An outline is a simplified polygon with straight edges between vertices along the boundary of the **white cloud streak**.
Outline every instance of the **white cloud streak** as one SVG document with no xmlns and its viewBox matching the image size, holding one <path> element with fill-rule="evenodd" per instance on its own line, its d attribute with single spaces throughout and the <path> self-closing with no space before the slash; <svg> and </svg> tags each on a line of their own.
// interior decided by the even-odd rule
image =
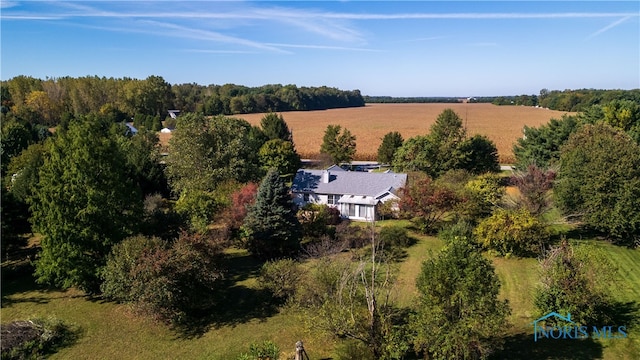
<svg viewBox="0 0 640 360">
<path fill-rule="evenodd" d="M 370 52 L 385 52 L 382 50 L 363 48 L 346 47 L 336 46 L 315 45 L 307 44 L 293 44 L 273 43 L 269 43 L 265 45 L 277 46 L 275 47 L 296 48 L 314 49 L 331 50 L 351 51 Z"/>
<path fill-rule="evenodd" d="M 623 23 L 631 18 L 631 16 L 626 16 L 602 28 L 586 37 L 584 41 L 589 40 L 613 28 L 614 28 Z"/>
</svg>

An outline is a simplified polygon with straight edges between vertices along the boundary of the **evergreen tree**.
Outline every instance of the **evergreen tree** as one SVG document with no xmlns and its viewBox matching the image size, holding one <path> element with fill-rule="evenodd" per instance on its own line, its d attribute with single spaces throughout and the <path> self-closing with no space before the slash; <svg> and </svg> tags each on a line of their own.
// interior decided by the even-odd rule
<svg viewBox="0 0 640 360">
<path fill-rule="evenodd" d="M 255 203 L 250 209 L 245 219 L 243 227 L 246 232 L 246 246 L 251 253 L 258 257 L 268 259 L 289 256 L 296 252 L 299 248 L 301 229 L 288 188 L 277 170 L 271 169 L 264 178 L 258 190 Z"/>
<path fill-rule="evenodd" d="M 109 134 L 110 123 L 99 118 L 88 118 L 70 124 L 68 130 L 58 132 L 48 148 L 39 172 L 39 182 L 31 202 L 34 229 L 44 235 L 40 257 L 36 264 L 36 275 L 39 282 L 48 283 L 65 288 L 76 286 L 88 292 L 98 291 L 98 274 L 112 246 L 133 232 L 142 208 L 142 198 L 138 189 L 129 178 L 126 158 L 114 136 Z"/>
<path fill-rule="evenodd" d="M 261 126 L 262 130 L 269 140 L 280 139 L 286 141 L 292 141 L 292 136 L 291 132 L 283 118 L 282 115 L 278 115 L 274 113 L 270 113 L 261 118 Z"/>
<path fill-rule="evenodd" d="M 399 132 L 396 131 L 387 133 L 383 138 L 382 142 L 378 149 L 377 156 L 378 162 L 386 164 L 390 164 L 393 160 L 396 150 L 401 147 L 404 141 L 402 136 Z"/>
</svg>

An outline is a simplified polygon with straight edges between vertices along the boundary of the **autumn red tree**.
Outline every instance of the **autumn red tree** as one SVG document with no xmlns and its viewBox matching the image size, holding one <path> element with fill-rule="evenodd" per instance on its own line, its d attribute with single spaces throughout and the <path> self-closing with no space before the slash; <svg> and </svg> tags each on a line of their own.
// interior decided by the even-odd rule
<svg viewBox="0 0 640 360">
<path fill-rule="evenodd" d="M 256 195 L 258 188 L 258 184 L 250 182 L 232 194 L 231 199 L 230 215 L 229 219 L 230 223 L 230 227 L 233 231 L 239 229 L 243 222 L 247 214 L 248 208 L 250 206 L 255 202 Z"/>
<path fill-rule="evenodd" d="M 425 177 L 415 181 L 407 187 L 402 189 L 399 205 L 402 213 L 406 217 L 412 218 L 414 222 L 423 232 L 427 233 L 436 230 L 436 225 L 442 221 L 457 205 L 465 201 L 464 197 L 452 189 L 435 182 L 429 177 Z"/>
</svg>

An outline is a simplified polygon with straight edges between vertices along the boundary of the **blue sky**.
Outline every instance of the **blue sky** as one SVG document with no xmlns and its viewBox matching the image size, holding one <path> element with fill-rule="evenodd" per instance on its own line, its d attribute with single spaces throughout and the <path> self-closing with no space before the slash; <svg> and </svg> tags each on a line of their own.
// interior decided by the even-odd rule
<svg viewBox="0 0 640 360">
<path fill-rule="evenodd" d="M 250 86 L 279 83 L 303 86 L 331 86 L 346 90 L 360 89 L 364 95 L 419 96 L 475 96 L 537 94 L 543 88 L 562 90 L 579 88 L 620 89 L 640 88 L 640 2 L 594 2 L 588 1 L 556 2 L 526 1 L 511 2 L 355 1 L 284 1 L 233 2 L 205 1 L 1 1 L 1 78 L 5 80 L 17 75 L 28 75 L 40 78 L 89 75 L 142 78 L 158 74 L 171 84 L 195 82 L 202 85 L 232 83 Z"/>
</svg>

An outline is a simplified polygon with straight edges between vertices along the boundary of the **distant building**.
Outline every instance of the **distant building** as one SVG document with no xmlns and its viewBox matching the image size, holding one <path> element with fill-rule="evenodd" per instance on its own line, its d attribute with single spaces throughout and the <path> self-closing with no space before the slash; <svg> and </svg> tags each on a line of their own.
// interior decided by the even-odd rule
<svg viewBox="0 0 640 360">
<path fill-rule="evenodd" d="M 176 119 L 180 114 L 180 110 L 168 110 L 168 112 L 169 116 L 173 119 Z"/>
<path fill-rule="evenodd" d="M 127 133 L 131 133 L 129 134 L 134 135 L 138 133 L 138 130 L 131 124 L 133 123 L 125 123 L 128 129 L 127 128 Z"/>
</svg>

